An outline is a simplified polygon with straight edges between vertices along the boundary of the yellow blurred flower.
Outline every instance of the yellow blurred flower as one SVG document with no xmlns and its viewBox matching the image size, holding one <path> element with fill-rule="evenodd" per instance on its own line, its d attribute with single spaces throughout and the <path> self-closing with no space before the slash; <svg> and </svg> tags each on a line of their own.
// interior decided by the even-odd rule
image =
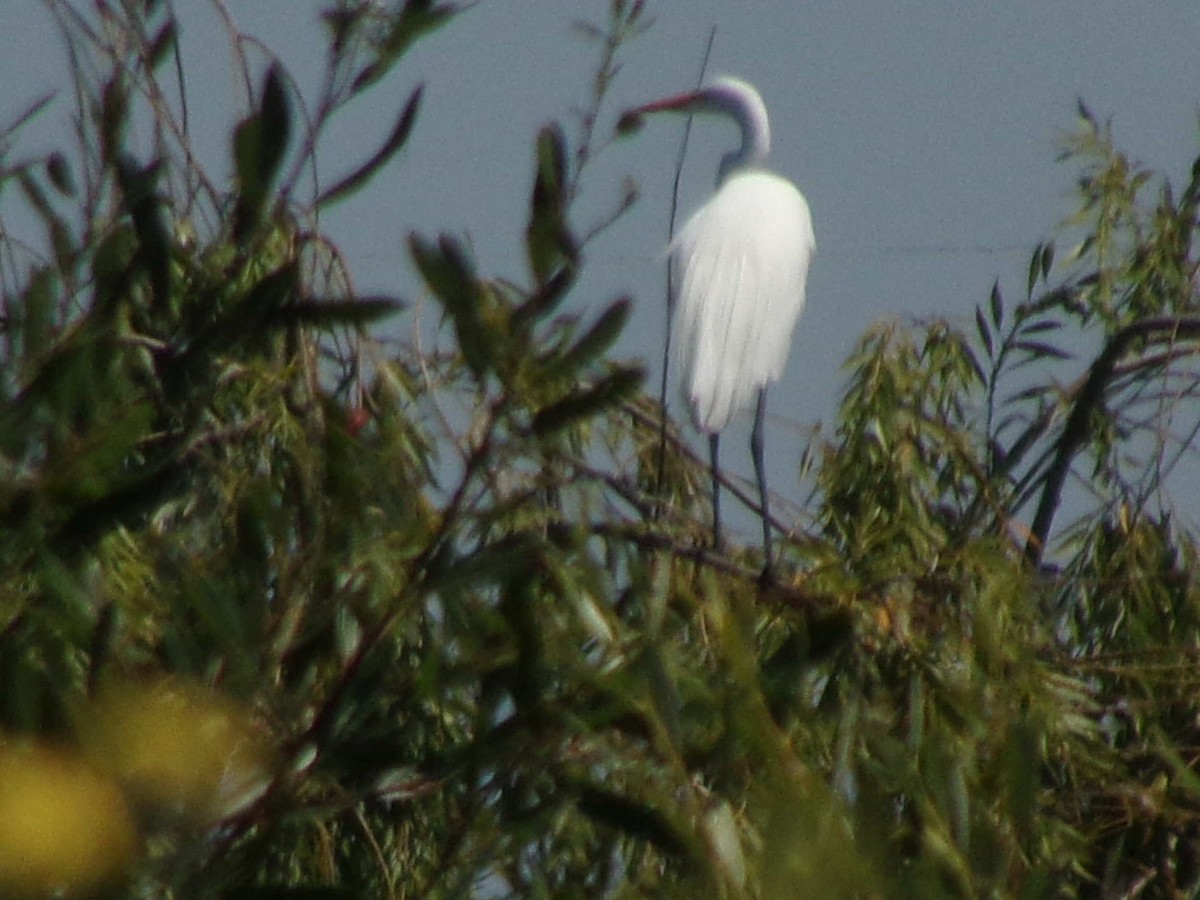
<svg viewBox="0 0 1200 900">
<path fill-rule="evenodd" d="M 0 742 L 0 893 L 81 892 L 118 876 L 128 866 L 136 848 L 136 830 L 124 797 L 116 783 L 79 757 L 37 745 L 5 746 Z"/>
<path fill-rule="evenodd" d="M 124 684 L 106 689 L 97 706 L 88 744 L 97 762 L 109 769 L 140 803 L 202 822 L 213 822 L 252 801 L 269 782 L 268 748 L 250 720 L 237 706 L 207 690 L 176 681 L 165 680 L 151 685 Z"/>
</svg>

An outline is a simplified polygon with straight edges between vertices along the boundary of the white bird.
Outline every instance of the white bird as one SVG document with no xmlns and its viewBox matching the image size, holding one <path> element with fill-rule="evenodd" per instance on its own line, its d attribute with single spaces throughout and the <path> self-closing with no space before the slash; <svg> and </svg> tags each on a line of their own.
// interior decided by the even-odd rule
<svg viewBox="0 0 1200 900">
<path fill-rule="evenodd" d="M 755 87 L 737 78 L 719 77 L 698 90 L 676 95 L 629 110 L 623 121 L 663 110 L 728 115 L 741 130 L 741 146 L 721 158 L 716 191 L 690 218 L 669 246 L 673 287 L 671 339 L 697 429 L 709 435 L 712 472 L 714 543 L 721 546 L 719 491 L 719 435 L 736 413 L 755 405 L 751 449 L 759 491 L 767 571 L 772 567 L 770 524 L 763 454 L 763 424 L 767 386 L 782 376 L 796 323 L 804 306 L 807 276 L 816 245 L 809 206 L 800 191 L 788 180 L 763 168 L 771 146 L 767 110 Z"/>
</svg>

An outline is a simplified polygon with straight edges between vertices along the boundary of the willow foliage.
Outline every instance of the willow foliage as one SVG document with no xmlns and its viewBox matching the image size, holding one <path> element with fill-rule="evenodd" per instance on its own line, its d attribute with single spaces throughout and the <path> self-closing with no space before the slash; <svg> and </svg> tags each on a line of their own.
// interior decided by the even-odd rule
<svg viewBox="0 0 1200 900">
<path fill-rule="evenodd" d="M 1066 152 L 1081 173 L 1070 254 L 1038 244 L 1016 303 L 997 286 L 968 321 L 891 321 L 871 326 L 847 364 L 847 386 L 835 428 L 814 450 L 812 524 L 788 523 L 776 580 L 763 581 L 756 549 L 708 550 L 706 472 L 642 388 L 640 366 L 613 356 L 631 301 L 618 297 L 587 317 L 569 311 L 591 234 L 618 223 L 627 198 L 593 229 L 576 229 L 571 210 L 580 172 L 602 147 L 596 128 L 621 51 L 646 24 L 642 3 L 615 2 L 591 34 L 600 52 L 591 103 L 571 130 L 552 124 L 531 139 L 530 213 L 523 223 L 529 271 L 519 283 L 488 276 L 458 239 L 414 233 L 407 250 L 444 322 L 432 344 L 372 342 L 369 324 L 408 313 L 399 298 L 357 296 L 315 213 L 371 185 L 420 124 L 421 88 L 406 91 L 387 138 L 314 189 L 309 166 L 337 111 L 403 74 L 405 53 L 462 12 L 447 2 L 336 3 L 324 15 L 330 75 L 301 123 L 295 85 L 279 63 L 260 68 L 231 47 L 253 93 L 228 141 L 233 183 L 221 188 L 193 159 L 178 115 L 180 34 L 169 4 L 46 2 L 72 52 L 79 147 L 34 160 L 15 155 L 21 121 L 1 135 L 0 518 L 0 888 L 6 896 L 169 897 L 632 896 L 1063 897 L 1189 896 L 1200 884 L 1197 535 L 1173 499 L 1193 478 L 1197 405 L 1196 223 L 1200 170 L 1180 189 L 1127 160 L 1087 109 Z M 150 156 L 132 151 L 132 118 L 151 123 Z M 18 204 L 39 233 L 19 238 L 9 223 Z"/>
</svg>

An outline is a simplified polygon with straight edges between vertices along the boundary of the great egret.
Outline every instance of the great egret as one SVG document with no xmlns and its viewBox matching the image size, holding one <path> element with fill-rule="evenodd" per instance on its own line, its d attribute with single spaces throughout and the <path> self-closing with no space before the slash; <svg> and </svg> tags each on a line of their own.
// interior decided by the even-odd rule
<svg viewBox="0 0 1200 900">
<path fill-rule="evenodd" d="M 719 435 L 734 414 L 755 404 L 751 449 L 760 499 L 767 572 L 773 567 L 763 445 L 763 425 L 767 386 L 782 375 L 795 325 L 804 306 L 807 275 L 816 244 L 807 200 L 789 180 L 762 168 L 771 147 L 767 110 L 756 88 L 741 79 L 721 76 L 695 91 L 676 95 L 629 110 L 622 120 L 635 123 L 642 115 L 663 111 L 727 114 L 741 131 L 741 146 L 721 158 L 716 191 L 691 217 L 670 245 L 670 261 L 673 285 L 671 338 L 697 429 L 709 435 L 713 497 L 714 543 L 721 547 L 719 491 Z"/>
</svg>

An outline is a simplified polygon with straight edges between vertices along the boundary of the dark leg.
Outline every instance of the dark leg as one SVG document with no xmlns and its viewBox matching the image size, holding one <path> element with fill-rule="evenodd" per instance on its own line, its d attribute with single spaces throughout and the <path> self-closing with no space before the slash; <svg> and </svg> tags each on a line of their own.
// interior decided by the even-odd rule
<svg viewBox="0 0 1200 900">
<path fill-rule="evenodd" d="M 766 387 L 759 390 L 753 428 L 751 434 L 751 451 L 758 486 L 763 533 L 763 546 L 765 558 L 764 575 L 769 575 L 773 568 L 773 561 L 768 496 L 765 473 L 763 432 L 766 401 Z"/>
<path fill-rule="evenodd" d="M 719 434 L 714 433 L 709 436 L 710 459 L 711 469 L 713 529 L 714 548 L 719 551 L 723 549 L 723 542 L 721 528 L 720 505 L 719 447 Z"/>
<path fill-rule="evenodd" d="M 667 303 L 666 308 L 666 326 L 659 397 L 660 404 L 659 411 L 660 418 L 655 500 L 652 510 L 652 520 L 657 521 L 661 515 L 665 494 L 664 484 L 665 476 L 667 433 L 668 420 L 667 411 L 667 400 L 668 378 L 671 354 L 672 312 L 671 298 L 673 290 L 671 282 L 670 268 L 668 265 Z"/>
</svg>

